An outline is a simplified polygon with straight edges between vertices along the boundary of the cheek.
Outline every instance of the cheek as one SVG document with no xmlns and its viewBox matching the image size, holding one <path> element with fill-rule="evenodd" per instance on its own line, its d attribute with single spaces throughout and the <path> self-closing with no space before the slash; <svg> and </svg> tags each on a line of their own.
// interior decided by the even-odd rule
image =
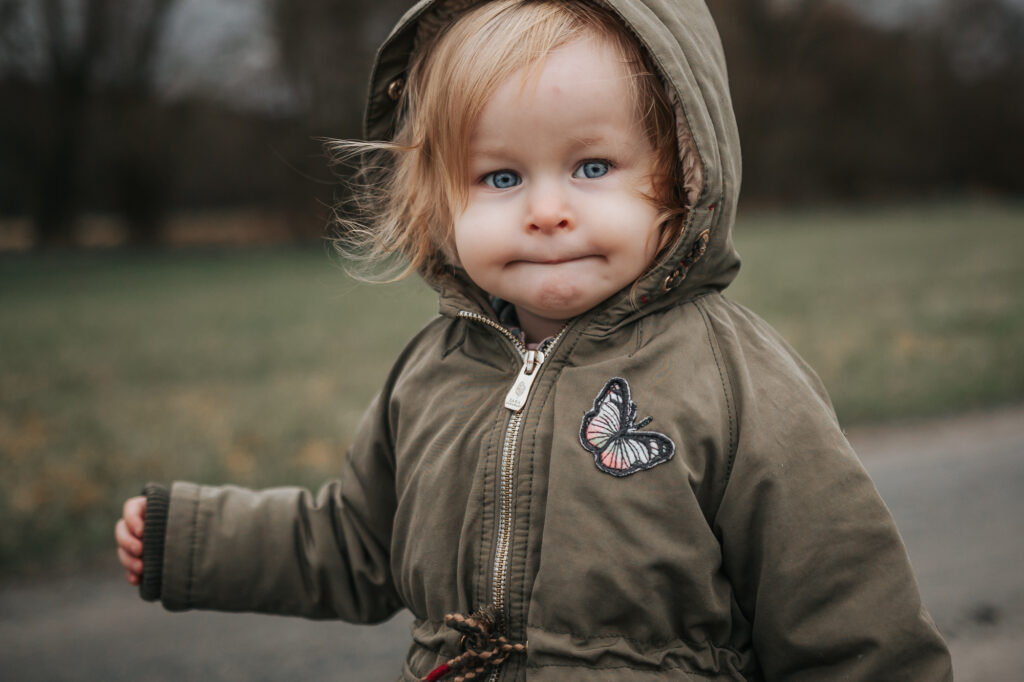
<svg viewBox="0 0 1024 682">
<path fill-rule="evenodd" d="M 628 263 L 627 267 L 631 272 L 633 278 L 639 277 L 646 272 L 655 261 L 658 256 L 661 243 L 662 228 L 654 222 L 657 216 L 652 216 L 649 228 L 635 231 L 629 238 L 630 242 L 622 244 L 624 253 L 628 253 Z"/>
<path fill-rule="evenodd" d="M 659 249 L 665 224 L 659 222 L 660 210 L 647 198 L 638 198 L 635 205 L 638 228 L 635 236 L 637 244 L 637 249 L 643 253 L 648 264 L 655 258 Z"/>
<path fill-rule="evenodd" d="M 479 233 L 461 216 L 455 223 L 453 229 L 453 239 L 456 251 L 460 260 L 464 261 L 468 258 L 471 259 L 473 254 L 477 249 L 477 244 L 479 241 Z"/>
<path fill-rule="evenodd" d="M 454 241 L 461 258 L 465 259 L 474 253 L 477 258 L 486 258 L 500 252 L 502 247 L 507 241 L 507 236 L 502 230 L 501 216 L 494 211 L 484 207 L 475 207 L 471 205 L 455 221 L 453 231 Z"/>
<path fill-rule="evenodd" d="M 624 205 L 609 206 L 602 212 L 598 212 L 594 217 L 600 221 L 602 229 L 594 234 L 595 244 L 610 252 L 615 252 L 628 256 L 630 260 L 641 259 L 647 264 L 654 259 L 660 246 L 662 227 L 657 221 L 659 212 L 652 206 L 639 202 L 631 202 Z"/>
<path fill-rule="evenodd" d="M 487 229 L 486 223 L 464 213 L 455 223 L 453 233 L 456 256 L 461 266 L 475 279 L 481 269 L 487 266 L 493 258 L 496 251 L 494 235 L 488 234 L 492 231 Z"/>
</svg>

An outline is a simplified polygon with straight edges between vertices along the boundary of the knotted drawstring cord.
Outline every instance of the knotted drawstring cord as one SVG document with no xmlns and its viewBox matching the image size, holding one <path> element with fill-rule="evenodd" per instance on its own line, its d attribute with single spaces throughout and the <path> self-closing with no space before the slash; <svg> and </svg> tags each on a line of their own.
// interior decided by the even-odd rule
<svg viewBox="0 0 1024 682">
<path fill-rule="evenodd" d="M 422 678 L 420 682 L 436 682 L 454 674 L 453 682 L 464 682 L 475 679 L 489 668 L 500 666 L 513 653 L 521 653 L 526 651 L 527 643 L 511 642 L 504 636 L 490 633 L 496 620 L 493 606 L 485 606 L 468 616 L 456 613 L 446 615 L 444 619 L 445 625 L 464 634 L 460 644 L 464 652 L 439 666 Z"/>
</svg>

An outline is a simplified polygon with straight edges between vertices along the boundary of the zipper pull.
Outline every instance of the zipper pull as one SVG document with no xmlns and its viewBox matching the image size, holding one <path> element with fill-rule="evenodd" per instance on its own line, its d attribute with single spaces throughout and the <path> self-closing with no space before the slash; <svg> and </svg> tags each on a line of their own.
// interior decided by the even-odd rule
<svg viewBox="0 0 1024 682">
<path fill-rule="evenodd" d="M 524 363 L 513 385 L 507 395 L 504 403 L 506 408 L 514 412 L 519 412 L 525 404 L 531 388 L 539 369 L 545 358 L 544 352 L 537 350 L 528 350 L 524 357 Z"/>
</svg>

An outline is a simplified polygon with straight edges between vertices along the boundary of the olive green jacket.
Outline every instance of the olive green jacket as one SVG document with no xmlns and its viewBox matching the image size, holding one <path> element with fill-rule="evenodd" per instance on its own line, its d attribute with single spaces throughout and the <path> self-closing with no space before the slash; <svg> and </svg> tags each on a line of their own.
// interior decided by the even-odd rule
<svg viewBox="0 0 1024 682">
<path fill-rule="evenodd" d="M 704 169 L 704 186 L 675 253 L 638 284 L 571 321 L 525 375 L 526 350 L 496 323 L 486 295 L 456 271 L 438 281 L 441 314 L 408 344 L 364 418 L 340 475 L 315 495 L 298 489 L 247 490 L 174 483 L 168 515 L 160 599 L 167 608 L 260 611 L 376 623 L 407 607 L 416 618 L 402 679 L 413 680 L 460 652 L 460 635 L 443 625 L 443 615 L 497 605 L 504 634 L 528 647 L 501 666 L 502 680 L 681 680 L 932 681 L 951 679 L 949 655 L 922 602 L 894 522 L 840 430 L 827 395 L 811 368 L 759 317 L 720 295 L 740 267 L 730 234 L 739 190 L 740 153 L 720 41 L 702 0 L 612 0 L 608 3 L 649 49 L 696 143 Z M 395 104 L 419 17 L 433 5 L 422 1 L 406 15 L 380 51 L 367 110 L 367 134 L 384 138 L 392 127 Z M 639 447 L 642 467 L 627 476 L 600 466 L 603 450 L 624 444 Z M 611 414 L 614 432 L 603 448 L 588 426 Z"/>
</svg>

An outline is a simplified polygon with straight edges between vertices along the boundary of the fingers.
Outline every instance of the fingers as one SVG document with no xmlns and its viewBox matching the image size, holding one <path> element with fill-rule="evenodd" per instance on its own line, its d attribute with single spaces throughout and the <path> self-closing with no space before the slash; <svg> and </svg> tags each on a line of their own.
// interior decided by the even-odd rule
<svg viewBox="0 0 1024 682">
<path fill-rule="evenodd" d="M 143 496 L 138 496 L 129 499 L 125 502 L 123 510 L 123 518 L 131 534 L 138 538 L 143 537 L 144 519 L 146 504 L 146 498 Z"/>
<path fill-rule="evenodd" d="M 129 583 L 135 586 L 139 584 L 143 570 L 143 563 L 141 559 L 142 551 L 142 542 L 137 538 L 133 537 L 128 530 L 123 518 L 115 525 L 115 534 L 118 546 L 117 552 L 119 560 L 126 571 L 126 576 Z"/>
<path fill-rule="evenodd" d="M 143 551 L 143 543 L 144 517 L 146 505 L 146 499 L 142 495 L 128 499 L 125 503 L 123 509 L 123 518 L 118 521 L 115 526 L 115 536 L 118 547 L 117 553 L 120 562 L 126 570 L 126 577 L 129 583 L 136 586 L 140 583 L 143 570 L 143 563 L 141 559 Z"/>
<path fill-rule="evenodd" d="M 129 530 L 125 519 L 120 519 L 115 526 L 115 536 L 119 550 L 123 551 L 128 555 L 135 557 L 141 557 L 143 550 L 143 543 L 141 539 L 132 534 Z"/>
<path fill-rule="evenodd" d="M 138 584 L 132 580 L 133 576 L 137 579 L 143 573 L 143 564 L 142 560 L 127 553 L 124 549 L 118 548 L 118 558 L 128 574 L 129 583 Z"/>
</svg>

